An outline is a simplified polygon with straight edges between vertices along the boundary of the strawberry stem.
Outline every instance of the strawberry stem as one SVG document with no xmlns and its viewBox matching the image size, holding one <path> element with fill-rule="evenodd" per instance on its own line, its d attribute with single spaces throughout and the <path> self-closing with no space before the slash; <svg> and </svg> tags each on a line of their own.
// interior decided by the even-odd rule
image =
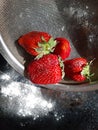
<svg viewBox="0 0 98 130">
<path fill-rule="evenodd" d="M 58 58 L 62 72 L 62 79 L 63 79 L 65 75 L 64 68 L 64 64 L 62 58 L 59 56 Z"/>
<path fill-rule="evenodd" d="M 41 58 L 42 56 L 50 53 L 54 51 L 54 47 L 55 47 L 57 43 L 56 40 L 55 40 L 52 38 L 51 37 L 47 43 L 44 38 L 43 36 L 42 38 L 42 42 L 40 43 L 38 43 L 38 48 L 35 48 L 35 51 L 39 53 L 38 54 L 36 58 L 37 59 Z"/>
<path fill-rule="evenodd" d="M 92 78 L 94 75 L 94 73 L 91 74 L 91 68 L 90 70 L 91 65 L 95 59 L 91 60 L 88 64 L 87 62 L 86 66 L 84 66 L 82 72 L 81 70 L 81 75 L 85 76 L 89 81 L 89 82 L 93 82 L 91 80 L 91 76 Z"/>
</svg>

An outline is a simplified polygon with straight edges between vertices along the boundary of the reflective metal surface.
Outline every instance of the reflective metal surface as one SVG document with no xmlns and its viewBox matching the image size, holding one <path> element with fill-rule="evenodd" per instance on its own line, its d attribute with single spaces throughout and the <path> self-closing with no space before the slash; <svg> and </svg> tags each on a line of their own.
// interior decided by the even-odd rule
<svg viewBox="0 0 98 130">
<path fill-rule="evenodd" d="M 48 32 L 53 35 L 54 38 L 60 36 L 68 38 L 71 43 L 72 50 L 70 58 L 81 56 L 86 58 L 89 60 L 95 59 L 93 66 L 93 71 L 95 74 L 93 79 L 94 81 L 98 80 L 98 68 L 97 70 L 98 62 L 98 53 L 97 55 L 98 49 L 98 2 L 97 0 L 93 1 L 91 0 L 87 1 L 79 0 L 47 0 L 15 0 L 14 1 L 10 0 L 1 0 L 0 3 L 0 29 L 1 33 L 0 42 L 0 51 L 1 53 L 6 59 L 19 73 L 23 74 L 24 72 L 24 66 L 25 60 L 30 57 L 29 56 L 24 50 L 17 45 L 17 39 L 23 34 L 33 30 L 45 31 Z M 61 83 L 63 84 L 52 85 L 42 86 L 44 87 L 58 90 L 73 91 L 85 91 L 98 89 L 98 85 L 96 84 L 91 85 L 87 84 L 75 85 L 77 84 L 66 82 L 68 81 L 65 81 Z M 70 84 L 75 84 L 73 85 Z"/>
</svg>

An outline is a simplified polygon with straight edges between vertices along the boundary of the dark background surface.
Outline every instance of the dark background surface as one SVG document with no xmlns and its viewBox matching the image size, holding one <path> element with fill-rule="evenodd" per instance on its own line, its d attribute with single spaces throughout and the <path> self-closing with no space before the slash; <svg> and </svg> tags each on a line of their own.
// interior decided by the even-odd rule
<svg viewBox="0 0 98 130">
<path fill-rule="evenodd" d="M 69 37 L 72 41 L 73 45 L 77 51 L 81 56 L 88 57 L 88 59 L 93 59 L 95 56 L 98 60 L 98 46 L 96 41 L 98 41 L 98 0 L 74 0 L 72 3 L 72 0 L 66 0 L 67 2 L 66 4 L 64 0 L 55 0 L 57 6 L 56 7 L 56 12 L 53 7 L 55 7 L 53 0 L 53 3 L 47 0 L 43 3 L 38 4 L 39 0 L 32 1 L 36 4 L 32 9 L 32 3 L 30 5 L 27 0 L 8 1 L 0 2 L 5 4 L 4 9 L 2 12 L 6 12 L 4 16 L 4 22 L 1 23 L 2 31 L 12 42 L 18 38 L 22 34 L 32 29 L 48 30 L 52 34 L 54 34 L 54 36 L 58 36 L 60 34 L 64 37 L 67 29 Z M 56 104 L 53 110 L 47 113 L 47 115 L 41 116 L 35 120 L 33 116 L 19 116 L 14 112 L 14 115 L 10 112 L 6 105 L 6 101 L 2 100 L 2 95 L 0 91 L 0 129 L 1 130 L 21 130 L 19 129 L 26 130 L 36 130 L 34 129 L 43 130 L 98 130 L 98 91 L 77 93 L 71 92 L 67 92 L 63 93 L 44 89 L 40 89 L 43 94 L 44 98 L 48 98 L 52 100 Z M 13 81 L 17 82 L 21 82 L 25 83 L 25 79 L 15 71 L 13 69 L 4 59 L 0 54 L 0 72 L 3 72 L 5 74 L 12 73 L 11 77 Z M 21 10 L 17 7 L 22 7 L 23 4 L 22 12 L 24 17 L 19 18 Z M 0 90 L 1 90 L 4 81 L 0 80 Z M 29 5 L 29 10 L 23 10 Z M 7 108 L 2 109 L 2 103 Z M 8 30 L 4 30 L 6 25 Z M 12 112 L 14 111 L 14 108 L 11 108 Z M 38 15 L 36 15 L 36 12 L 39 12 Z M 37 24 L 32 25 L 32 22 Z M 60 29 L 65 26 L 65 29 Z M 13 33 L 12 29 L 16 30 Z M 7 40 L 6 43 L 10 43 Z M 0 79 L 2 74 L 0 73 Z M 32 11 L 34 8 L 35 12 Z M 30 15 L 32 17 L 27 17 Z M 87 48 L 85 52 L 85 47 Z M 96 68 L 98 66 L 96 63 Z M 6 6 L 8 2 L 8 6 Z M 15 6 L 11 5 L 15 4 Z M 42 5 L 39 7 L 38 5 Z M 81 6 L 81 8 L 77 8 Z M 20 27 L 16 25 L 20 25 Z M 76 10 L 81 9 L 83 10 Z M 16 17 L 16 22 L 15 20 Z M 16 52 L 16 47 L 15 50 Z"/>
<path fill-rule="evenodd" d="M 16 130 L 14 129 L 21 130 L 19 129 L 28 130 L 33 130 L 37 129 L 42 130 L 63 130 L 98 130 L 98 91 L 94 91 L 94 92 L 76 93 L 73 97 L 69 96 L 69 99 L 65 100 L 66 101 L 64 102 L 69 101 L 69 104 L 67 104 L 62 107 L 60 104 L 61 100 L 63 100 L 64 99 L 59 100 L 59 96 L 52 99 L 53 100 L 55 100 L 56 104 L 56 106 L 53 111 L 49 112 L 48 113 L 46 116 L 41 116 L 35 120 L 34 119 L 34 118 L 28 116 L 28 117 L 11 116 L 10 114 L 5 112 L 6 111 L 1 110 L 1 106 L 0 109 L 0 130 Z M 12 68 L 4 59 L 0 54 L 0 71 L 7 73 L 6 72 L 6 67 L 7 65 L 7 69 L 11 70 Z M 21 76 L 16 72 L 15 72 L 17 76 L 18 74 L 20 78 L 20 82 L 22 80 L 22 76 Z M 66 93 L 67 96 L 70 95 L 71 91 L 70 93 Z M 56 114 L 54 113 L 57 113 L 57 117 L 53 116 Z M 78 100 L 79 99 L 78 101 L 75 100 L 77 96 Z M 47 91 L 49 90 L 44 90 Z M 54 93 L 56 93 L 55 91 Z M 80 93 L 80 97 L 79 95 Z M 48 96 L 50 96 L 49 94 Z M 57 97 L 57 101 L 56 99 Z"/>
</svg>

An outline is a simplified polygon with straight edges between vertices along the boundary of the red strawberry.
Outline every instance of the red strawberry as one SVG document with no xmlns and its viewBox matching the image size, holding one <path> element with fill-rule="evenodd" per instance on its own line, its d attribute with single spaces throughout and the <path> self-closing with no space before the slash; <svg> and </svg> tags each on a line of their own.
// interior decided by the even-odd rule
<svg viewBox="0 0 98 130">
<path fill-rule="evenodd" d="M 67 39 L 60 37 L 55 39 L 57 42 L 57 44 L 54 50 L 54 54 L 56 54 L 60 56 L 61 56 L 61 57 L 63 60 L 69 56 L 70 54 L 71 49 L 69 41 Z"/>
<path fill-rule="evenodd" d="M 62 72 L 58 58 L 58 56 L 53 54 L 48 54 L 46 55 L 45 55 L 41 58 L 37 60 L 32 61 L 27 67 L 27 73 L 28 77 L 33 83 L 40 84 L 54 84 L 60 82 L 62 78 Z"/>
<path fill-rule="evenodd" d="M 77 73 L 81 71 L 82 71 L 83 67 L 87 64 L 87 60 L 84 58 L 78 57 L 80 58 L 76 58 L 69 60 L 67 60 L 64 62 L 65 66 L 65 71 L 66 71 L 69 70 L 67 71 L 73 73 Z M 67 69 L 68 70 L 66 70 L 66 69 Z"/>
<path fill-rule="evenodd" d="M 90 64 L 88 64 L 87 60 L 85 58 L 79 57 L 81 58 L 75 58 L 70 60 L 66 60 L 64 63 L 64 65 L 65 69 L 64 67 L 66 77 L 67 77 L 73 80 L 78 81 L 83 81 L 87 79 L 90 79 L 91 75 L 90 74 Z"/>
<path fill-rule="evenodd" d="M 81 82 L 86 80 L 86 77 L 82 75 L 79 73 L 72 75 L 70 78 L 75 81 Z"/>
<path fill-rule="evenodd" d="M 51 37 L 51 35 L 45 32 L 31 31 L 33 32 L 30 32 L 20 37 L 18 40 L 19 45 L 23 47 L 28 53 L 34 56 L 38 55 L 38 52 L 34 49 L 38 48 L 38 44 L 41 43 L 43 43 L 48 42 Z"/>
</svg>

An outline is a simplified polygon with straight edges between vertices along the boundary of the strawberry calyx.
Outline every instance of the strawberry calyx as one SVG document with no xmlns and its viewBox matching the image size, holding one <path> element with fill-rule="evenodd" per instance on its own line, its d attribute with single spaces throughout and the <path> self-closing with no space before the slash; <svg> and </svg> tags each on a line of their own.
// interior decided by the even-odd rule
<svg viewBox="0 0 98 130">
<path fill-rule="evenodd" d="M 38 48 L 35 48 L 35 50 L 38 54 L 35 59 L 40 59 L 38 58 L 44 57 L 42 56 L 53 52 L 54 51 L 54 47 L 55 47 L 57 43 L 56 40 L 55 40 L 52 38 L 51 37 L 47 43 L 45 39 L 43 38 L 45 37 L 42 37 L 42 42 L 40 43 L 38 43 Z"/>
<path fill-rule="evenodd" d="M 65 75 L 64 68 L 64 64 L 62 59 L 59 55 L 58 58 L 61 70 L 62 74 L 62 79 L 63 79 Z"/>
<path fill-rule="evenodd" d="M 91 61 L 84 66 L 82 72 L 81 70 L 81 75 L 85 76 L 87 80 L 88 79 L 90 83 L 91 81 L 91 77 L 94 76 L 94 73 L 91 74 L 91 70 L 90 67 L 93 61 L 94 60 Z"/>
</svg>

